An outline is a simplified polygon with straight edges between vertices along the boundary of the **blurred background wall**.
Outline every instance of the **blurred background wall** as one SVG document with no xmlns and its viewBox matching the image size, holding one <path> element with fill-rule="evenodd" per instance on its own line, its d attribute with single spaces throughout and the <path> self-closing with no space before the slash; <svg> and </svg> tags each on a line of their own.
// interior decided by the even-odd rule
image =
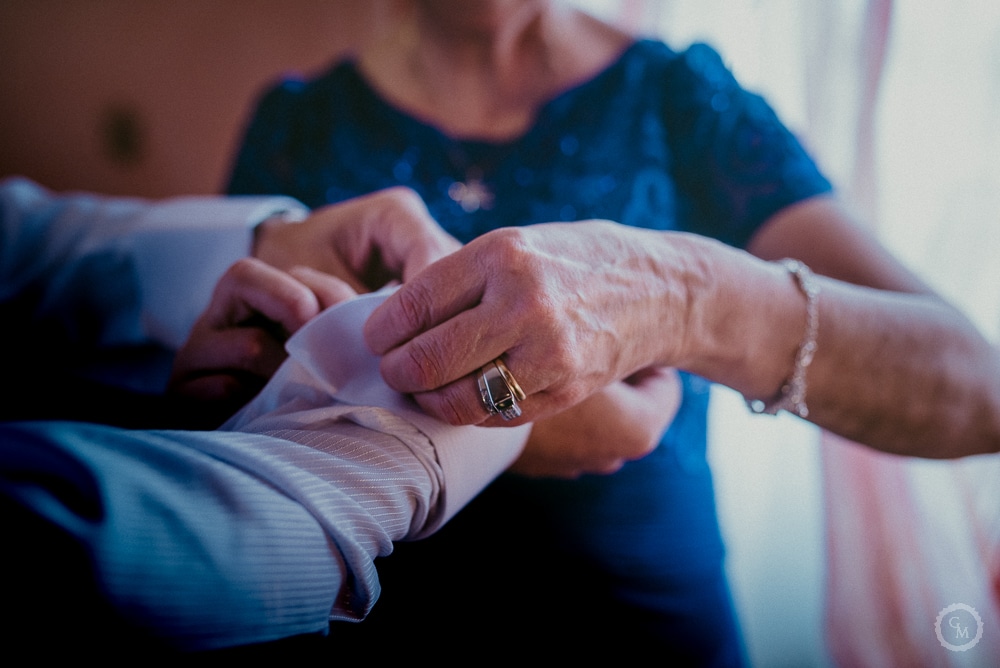
<svg viewBox="0 0 1000 668">
<path fill-rule="evenodd" d="M 183 193 L 209 193 L 221 190 L 243 125 L 256 96 L 279 75 L 290 70 L 312 72 L 361 42 L 373 24 L 373 3 L 360 0 L 173 0 L 164 3 L 146 0 L 3 0 L 0 4 L 0 177 L 20 173 L 54 189 L 87 189 L 113 194 L 131 194 L 155 197 Z"/>
</svg>

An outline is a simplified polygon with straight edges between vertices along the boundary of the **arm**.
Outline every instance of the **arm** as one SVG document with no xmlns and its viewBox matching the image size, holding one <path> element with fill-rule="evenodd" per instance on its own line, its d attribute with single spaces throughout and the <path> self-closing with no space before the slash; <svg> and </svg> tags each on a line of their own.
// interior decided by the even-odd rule
<svg viewBox="0 0 1000 668">
<path fill-rule="evenodd" d="M 789 209 L 774 217 L 752 240 L 749 250 L 760 258 L 798 257 L 823 276 L 820 300 L 820 351 L 808 369 L 810 419 L 847 438 L 891 452 L 931 457 L 948 457 L 1000 450 L 1000 362 L 996 347 L 989 343 L 961 312 L 946 302 L 890 255 L 865 229 L 855 223 L 833 200 L 822 198 Z"/>
<path fill-rule="evenodd" d="M 455 449 L 386 421 L 374 429 L 350 421 L 374 413 L 356 411 L 340 421 L 330 419 L 276 434 L 187 431 L 136 431 L 83 423 L 41 422 L 0 425 L 0 460 L 13 465 L 0 467 L 0 496 L 37 517 L 37 526 L 20 523 L 7 527 L 11 546 L 0 560 L 5 565 L 13 552 L 34 552 L 32 526 L 61 528 L 83 549 L 38 555 L 17 572 L 12 588 L 28 597 L 49 596 L 45 617 L 17 615 L 8 629 L 13 640 L 50 637 L 52 624 L 60 621 L 50 607 L 67 593 L 50 587 L 54 567 L 61 573 L 93 573 L 100 600 L 73 598 L 74 629 L 86 629 L 86 646 L 117 649 L 135 636 L 94 620 L 109 607 L 133 628 L 183 651 L 199 651 L 268 641 L 300 634 L 326 634 L 331 620 L 360 620 L 368 614 L 381 592 L 374 560 L 391 552 L 394 541 L 422 536 L 440 524 L 453 485 L 480 490 L 509 462 L 516 444 L 471 442 L 457 458 Z M 465 462 L 465 479 L 451 479 L 456 458 Z M 489 430 L 499 437 L 515 438 L 514 430 Z M 85 562 L 73 561 L 76 554 L 86 554 Z"/>
<path fill-rule="evenodd" d="M 204 650 L 327 631 L 330 619 L 362 619 L 380 595 L 375 558 L 389 554 L 395 541 L 419 539 L 435 531 L 517 457 L 527 429 L 454 428 L 432 419 L 381 382 L 375 357 L 364 347 L 359 327 L 382 295 L 361 296 L 316 313 L 351 293 L 344 283 L 311 271 L 281 272 L 253 259 L 243 259 L 224 275 L 209 307 L 178 357 L 180 387 L 198 392 L 228 389 L 223 378 L 234 370 L 270 374 L 276 345 L 289 332 L 288 356 L 261 392 L 220 431 L 139 431 L 76 423 L 0 424 L 0 492 L 0 496 L 13 501 L 45 525 L 61 527 L 83 547 L 104 601 L 81 610 L 87 639 L 99 646 L 122 641 L 119 630 L 90 619 L 108 603 L 133 627 L 182 650 Z M 31 597 L 48 592 L 52 561 L 63 573 L 74 552 L 21 560 L 32 568 L 18 571 L 18 592 Z M 22 523 L 10 528 L 17 548 L 34 546 Z M 36 618 L 16 622 L 37 637 Z M 227 361 L 215 357 L 225 347 L 233 348 Z M 214 377 L 223 383 L 198 384 Z"/>
<path fill-rule="evenodd" d="M 356 289 L 372 289 L 394 279 L 403 279 L 459 245 L 436 225 L 415 193 L 399 188 L 319 209 L 311 216 L 300 203 L 285 197 L 179 197 L 159 201 L 105 197 L 85 193 L 55 194 L 25 179 L 9 179 L 0 184 L 0 304 L 10 315 L 10 322 L 47 323 L 54 333 L 47 348 L 72 346 L 87 349 L 155 344 L 175 351 L 186 338 L 198 316 L 204 310 L 219 279 L 234 262 L 250 253 L 285 271 L 299 264 L 341 277 Z"/>
<path fill-rule="evenodd" d="M 789 374 L 805 327 L 805 300 L 787 272 L 773 264 L 700 236 L 639 230 L 597 221 L 493 232 L 473 242 L 403 286 L 369 321 L 366 332 L 371 348 L 385 355 L 382 367 L 388 383 L 400 391 L 415 392 L 424 409 L 455 424 L 484 423 L 488 417 L 478 401 L 474 371 L 501 353 L 528 396 L 521 420 L 537 420 L 576 403 L 600 386 L 652 364 L 683 368 L 755 398 L 772 398 Z M 1000 450 L 1000 393 L 997 352 L 957 311 L 926 290 L 895 263 L 885 264 L 888 255 L 840 216 L 832 203 L 820 198 L 789 209 L 764 226 L 752 249 L 766 256 L 786 253 L 817 264 L 817 270 L 875 284 L 867 288 L 831 278 L 821 278 L 819 349 L 807 376 L 810 419 L 827 429 L 885 451 L 925 456 L 946 457 Z M 841 261 L 817 253 L 813 237 L 780 234 L 784 226 L 796 227 L 801 217 L 815 219 Z"/>
<path fill-rule="evenodd" d="M 84 193 L 55 194 L 25 179 L 14 178 L 0 184 L 0 300 L 7 306 L 15 302 L 26 317 L 53 323 L 68 342 L 95 346 L 159 344 L 176 349 L 205 305 L 214 285 L 229 265 L 249 252 L 253 226 L 278 211 L 304 210 L 299 203 L 284 197 L 239 198 L 187 197 L 154 202 L 132 198 L 113 198 Z"/>
</svg>

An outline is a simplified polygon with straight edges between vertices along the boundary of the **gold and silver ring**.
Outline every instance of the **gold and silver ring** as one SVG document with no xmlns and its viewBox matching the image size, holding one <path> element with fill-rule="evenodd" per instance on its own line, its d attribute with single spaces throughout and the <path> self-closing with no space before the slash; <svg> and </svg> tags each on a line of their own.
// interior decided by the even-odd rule
<svg viewBox="0 0 1000 668">
<path fill-rule="evenodd" d="M 517 401 L 522 401 L 527 397 L 502 360 L 498 358 L 481 367 L 478 383 L 481 399 L 484 407 L 490 415 L 498 414 L 506 420 L 511 420 L 520 416 L 522 412 Z"/>
</svg>

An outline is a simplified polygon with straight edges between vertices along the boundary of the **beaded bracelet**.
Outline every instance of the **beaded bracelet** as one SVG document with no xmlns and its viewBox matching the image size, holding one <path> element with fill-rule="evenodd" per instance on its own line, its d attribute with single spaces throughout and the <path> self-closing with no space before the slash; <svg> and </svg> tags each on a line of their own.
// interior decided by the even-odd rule
<svg viewBox="0 0 1000 668">
<path fill-rule="evenodd" d="M 805 373 L 812 360 L 817 348 L 819 286 L 812 271 L 803 263 L 797 260 L 785 258 L 779 262 L 794 278 L 798 287 L 807 299 L 807 320 L 805 334 L 797 352 L 792 373 L 788 380 L 783 384 L 777 397 L 768 402 L 759 399 L 746 401 L 752 413 L 774 415 L 781 410 L 785 410 L 804 419 L 810 414 L 805 402 L 806 388 Z"/>
</svg>

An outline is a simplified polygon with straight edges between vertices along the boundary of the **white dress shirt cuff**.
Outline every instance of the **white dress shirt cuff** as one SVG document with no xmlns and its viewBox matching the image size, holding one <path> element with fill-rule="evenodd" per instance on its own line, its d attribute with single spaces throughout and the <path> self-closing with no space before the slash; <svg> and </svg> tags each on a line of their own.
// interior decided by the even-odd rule
<svg viewBox="0 0 1000 668">
<path fill-rule="evenodd" d="M 143 326 L 152 338 L 172 349 L 177 349 L 185 340 L 194 322 L 204 309 L 219 279 L 235 261 L 250 254 L 254 227 L 269 217 L 284 212 L 306 213 L 307 209 L 296 200 L 285 197 L 176 197 L 156 203 L 144 213 L 134 241 L 136 267 L 143 292 Z"/>
<path fill-rule="evenodd" d="M 351 407 L 366 406 L 384 409 L 418 429 L 432 444 L 442 475 L 441 494 L 425 525 L 416 529 L 407 538 L 422 538 L 436 531 L 513 462 L 522 450 L 530 432 L 530 425 L 506 427 L 451 426 L 423 412 L 411 397 L 391 390 L 379 372 L 379 359 L 367 348 L 362 335 L 362 326 L 370 314 L 387 296 L 388 290 L 353 298 L 328 309 L 301 328 L 286 344 L 289 358 L 262 391 L 222 428 L 227 430 L 252 431 L 259 425 L 275 425 L 268 417 L 280 415 L 291 422 L 298 413 L 297 429 L 308 428 L 301 419 L 317 419 L 316 429 L 326 429 L 335 415 L 350 413 Z M 323 407 L 321 420 L 314 410 Z"/>
</svg>

